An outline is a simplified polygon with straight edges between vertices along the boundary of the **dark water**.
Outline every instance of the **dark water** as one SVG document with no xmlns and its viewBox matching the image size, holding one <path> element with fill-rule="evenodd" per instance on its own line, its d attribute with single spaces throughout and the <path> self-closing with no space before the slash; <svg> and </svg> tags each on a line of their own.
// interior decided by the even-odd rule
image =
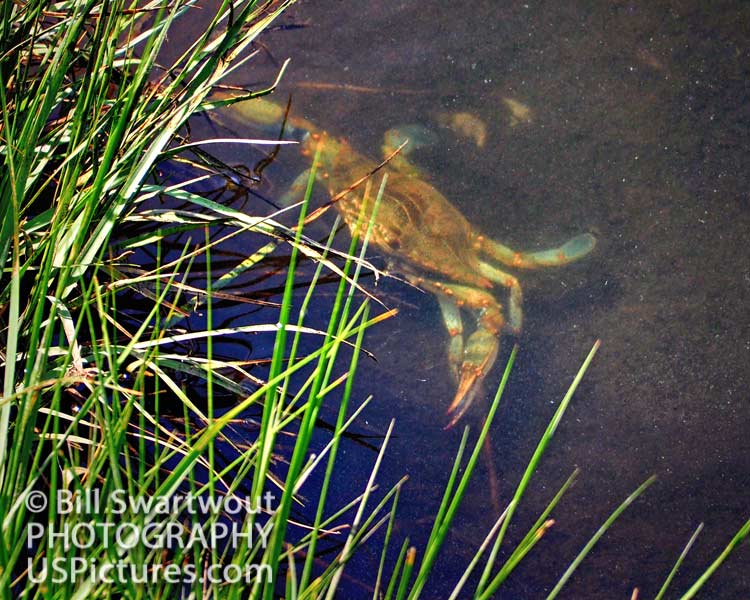
<svg viewBox="0 0 750 600">
<path fill-rule="evenodd" d="M 417 157 L 432 181 L 479 229 L 511 246 L 533 249 L 556 245 L 583 231 L 595 232 L 600 244 L 588 259 L 568 267 L 518 274 L 525 293 L 525 322 L 518 359 L 492 433 L 493 462 L 505 506 L 542 431 L 595 338 L 603 345 L 558 431 L 510 531 L 510 541 L 517 541 L 576 465 L 582 472 L 554 515 L 556 524 L 498 593 L 499 598 L 542 598 L 609 513 L 650 474 L 659 479 L 612 527 L 567 586 L 562 598 L 629 598 L 634 586 L 653 598 L 694 529 L 703 521 L 705 529 L 674 581 L 672 598 L 689 587 L 750 515 L 750 457 L 748 375 L 750 362 L 749 137 L 750 127 L 750 4 L 738 2 L 623 2 L 459 3 L 421 0 L 385 3 L 326 0 L 296 4 L 279 22 L 288 26 L 261 38 L 268 53 L 234 80 L 248 86 L 272 80 L 274 61 L 293 58 L 278 94 L 293 96 L 293 110 L 350 139 L 363 152 L 378 158 L 382 131 L 409 122 L 433 123 L 441 112 L 468 111 L 487 124 L 484 148 L 435 124 L 441 143 Z M 385 281 L 376 288 L 387 305 L 400 308 L 400 315 L 371 331 L 366 343 L 379 362 L 362 361 L 356 397 L 376 396 L 360 431 L 381 434 L 394 415 L 398 425 L 383 469 L 385 484 L 409 474 L 396 533 L 423 548 L 461 431 L 443 431 L 444 411 L 455 389 L 446 367 L 445 334 L 435 300 L 395 281 Z M 427 596 L 445 598 L 497 515 L 489 499 L 488 463 L 482 463 Z M 750 551 L 745 543 L 720 569 L 700 597 L 725 599 L 750 597 Z M 345 449 L 335 491 L 338 505 L 363 487 L 374 453 L 353 443 Z M 352 565 L 347 598 L 368 597 L 379 550 L 375 545 Z M 267 194 L 278 193 L 305 164 L 289 150 L 267 171 Z M 503 98 L 513 98 L 532 109 L 531 121 L 513 125 Z M 488 381 L 487 400 L 513 342 L 505 337 L 498 362 Z M 477 429 L 481 407 L 465 420 Z M 258 135 L 251 127 L 238 133 Z"/>
</svg>

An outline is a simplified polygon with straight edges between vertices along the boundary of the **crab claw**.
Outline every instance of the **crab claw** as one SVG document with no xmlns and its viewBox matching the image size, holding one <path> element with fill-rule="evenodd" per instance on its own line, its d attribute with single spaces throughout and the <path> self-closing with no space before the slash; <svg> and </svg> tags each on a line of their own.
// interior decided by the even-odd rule
<svg viewBox="0 0 750 600">
<path fill-rule="evenodd" d="M 455 397 L 448 409 L 447 413 L 450 419 L 443 429 L 447 430 L 453 427 L 462 417 L 471 405 L 478 392 L 481 387 L 481 381 L 485 375 L 476 373 L 472 376 L 462 375 L 460 384 Z"/>
<path fill-rule="evenodd" d="M 461 366 L 459 384 L 453 401 L 447 410 L 450 420 L 444 429 L 449 429 L 457 423 L 472 404 L 482 386 L 484 378 L 494 362 L 498 352 L 499 344 L 498 334 L 480 327 L 468 338 L 464 354 L 464 360 Z"/>
</svg>

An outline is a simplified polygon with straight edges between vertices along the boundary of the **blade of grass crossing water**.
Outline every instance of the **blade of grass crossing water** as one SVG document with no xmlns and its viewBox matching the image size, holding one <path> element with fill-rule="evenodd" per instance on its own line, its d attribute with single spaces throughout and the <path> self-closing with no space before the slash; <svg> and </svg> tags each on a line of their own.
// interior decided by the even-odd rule
<svg viewBox="0 0 750 600">
<path fill-rule="evenodd" d="M 543 454 L 577 388 L 600 345 L 599 339 L 593 346 L 552 418 L 531 458 L 514 495 L 514 503 L 496 539 L 478 584 L 476 593 L 478 598 L 484 599 L 489 597 L 498 584 L 494 582 L 489 585 L 490 589 L 486 589 L 495 561 L 509 524 L 511 522 L 515 507 L 518 505 Z"/>
<path fill-rule="evenodd" d="M 353 382 L 353 374 L 356 370 L 359 352 L 356 348 L 353 355 L 342 401 L 339 408 L 335 432 L 335 441 L 330 455 L 321 489 L 313 527 L 317 529 L 322 519 L 327 497 L 327 492 L 332 474 L 338 447 L 338 434 L 345 417 Z M 353 277 L 353 284 L 349 286 L 349 290 L 342 308 L 339 326 L 338 336 L 344 335 L 343 327 L 349 313 L 355 289 L 354 283 L 359 280 L 362 262 L 358 262 Z M 374 225 L 378 208 L 384 192 L 387 179 L 384 175 L 370 218 L 367 231 L 361 247 L 360 258 L 364 258 L 366 252 L 370 234 Z M 300 588 L 304 590 L 311 575 L 317 537 L 313 536 L 303 570 Z M 330 361 L 321 385 L 325 387 L 331 376 L 334 363 Z M 339 284 L 339 290 L 336 296 L 337 304 L 343 295 L 346 278 L 341 278 Z M 349 254 L 353 255 L 358 241 L 357 236 L 353 235 L 350 243 Z M 363 201 L 357 224 L 361 223 L 366 203 Z M 351 262 L 347 261 L 343 273 L 348 276 Z M 363 329 L 357 336 L 357 348 L 362 342 Z M 337 217 L 332 233 L 336 230 L 339 222 Z M 334 345 L 332 352 L 337 353 L 338 346 Z M 334 313 L 338 312 L 339 308 L 338 303 L 334 308 Z M 369 186 L 363 194 L 368 195 Z M 354 231 L 359 231 L 359 227 L 355 226 Z"/>
<path fill-rule="evenodd" d="M 365 329 L 361 329 L 357 336 L 356 346 L 351 359 L 343 396 L 339 408 L 331 448 L 322 485 L 320 489 L 318 503 L 313 525 L 314 533 L 319 530 L 323 517 L 329 487 L 337 454 L 340 437 L 343 429 L 354 380 L 353 375 L 356 371 L 359 354 L 359 348 L 362 343 Z M 316 551 L 317 536 L 313 535 L 311 539 L 308 553 L 304 565 L 300 588 L 304 590 L 312 572 L 312 561 Z M 363 318 L 365 321 L 368 313 L 366 308 Z"/>
<path fill-rule="evenodd" d="M 368 516 L 362 520 L 356 531 L 352 530 L 351 543 L 347 552 L 340 552 L 337 556 L 329 565 L 323 574 L 315 579 L 313 583 L 301 595 L 301 600 L 313 600 L 321 597 L 316 594 L 316 589 L 325 589 L 329 591 L 340 568 L 347 564 L 357 550 L 365 544 L 379 529 L 383 525 L 389 521 L 390 515 L 379 517 L 384 508 L 389 504 L 407 480 L 403 477 L 397 484 L 390 489 L 370 512 Z M 338 511 L 337 518 L 346 513 L 350 507 L 359 506 L 377 488 L 373 486 L 365 489 L 356 501 L 351 503 L 347 509 Z M 330 523 L 336 520 L 330 517 Z"/>
<path fill-rule="evenodd" d="M 579 474 L 579 470 L 577 467 L 564 483 L 534 524 L 530 529 L 526 536 L 518 545 L 517 550 L 522 548 L 532 541 L 540 527 L 547 521 L 552 511 L 557 505 L 570 487 L 575 481 Z M 509 561 L 512 559 L 513 555 L 510 556 Z"/>
<path fill-rule="evenodd" d="M 746 542 L 750 537 L 750 520 L 748 520 L 740 529 L 723 551 L 683 596 L 679 600 L 692 600 L 708 580 L 723 563 L 734 549 L 741 543 Z"/>
<path fill-rule="evenodd" d="M 479 563 L 480 558 L 491 542 L 507 515 L 512 505 L 508 505 L 497 520 L 475 554 L 470 563 L 449 597 L 448 600 L 456 600 L 477 564 Z"/>
<path fill-rule="evenodd" d="M 361 501 L 356 514 L 352 522 L 350 532 L 344 544 L 341 555 L 345 560 L 353 542 L 353 538 L 363 518 L 370 492 L 374 487 L 374 483 L 383 457 L 387 448 L 395 423 L 392 419 L 385 434 L 384 438 Z M 326 595 L 326 600 L 333 600 L 335 596 L 337 586 L 343 573 L 344 567 L 344 563 L 342 563 L 335 572 L 330 586 Z"/>
<path fill-rule="evenodd" d="M 697 539 L 703 528 L 704 524 L 701 522 L 694 532 L 678 558 L 675 564 L 668 575 L 665 581 L 654 600 L 661 600 L 666 592 L 672 580 L 676 574 L 680 566 Z"/>
<path fill-rule="evenodd" d="M 498 586 L 502 584 L 526 555 L 541 538 L 546 531 L 552 526 L 553 522 L 549 517 L 550 513 L 562 498 L 565 493 L 574 481 L 578 473 L 577 468 L 560 489 L 531 528 L 523 540 L 519 543 L 505 562 L 493 580 L 493 585 Z"/>
<path fill-rule="evenodd" d="M 300 308 L 297 325 L 301 328 L 305 318 L 317 284 L 322 273 L 323 265 L 323 261 L 318 261 L 316 268 Z M 324 339 L 329 340 L 333 334 L 334 329 L 339 316 L 339 312 L 341 297 L 341 290 L 334 297 L 334 301 Z M 299 333 L 294 336 L 290 352 L 287 361 L 292 364 L 297 356 L 301 336 Z M 324 259 L 327 257 L 333 241 L 338 220 L 329 235 L 323 254 Z M 284 402 L 288 392 L 290 381 L 286 380 L 282 386 L 280 402 Z M 306 196 L 313 191 L 311 185 L 317 165 L 315 162 L 311 171 L 311 180 L 308 184 L 308 192 L 306 192 Z M 339 281 L 339 288 L 342 289 L 343 282 Z M 344 268 L 345 272 L 348 270 L 348 263 Z M 314 384 L 314 379 L 310 384 Z M 302 580 L 304 583 L 304 575 Z"/>
<path fill-rule="evenodd" d="M 266 480 L 266 470 L 270 460 L 275 438 L 275 432 L 272 424 L 275 420 L 277 386 L 269 385 L 266 389 L 259 443 L 262 453 L 257 464 L 253 484 L 253 498 L 262 495 Z M 295 244 L 292 250 L 283 295 L 278 323 L 279 327 L 275 339 L 269 378 L 269 382 L 279 375 L 286 351 L 286 328 L 288 324 L 293 300 L 293 286 L 298 252 Z M 314 182 L 314 170 L 319 158 L 319 153 L 315 158 L 303 204 L 299 215 L 298 224 L 303 224 Z M 297 244 L 302 233 L 301 227 L 297 231 L 295 240 Z M 290 473 L 293 473 L 294 464 L 290 463 Z M 296 460 L 293 455 L 292 463 Z M 276 544 L 280 548 L 280 541 Z"/>
<path fill-rule="evenodd" d="M 429 575 L 468 486 L 470 479 L 496 413 L 518 352 L 518 345 L 514 345 L 501 380 L 471 455 L 456 489 L 440 521 L 436 521 L 434 528 L 434 538 L 431 534 L 430 541 L 427 546 L 415 582 L 408 597 L 412 600 L 418 598 L 427 581 Z"/>
<path fill-rule="evenodd" d="M 16 381 L 15 376 L 16 362 L 13 357 L 17 355 L 20 332 L 20 292 L 18 228 L 13 232 L 12 251 L 12 264 L 9 307 L 8 312 L 8 329 L 6 334 L 5 363 L 5 368 L 3 384 L 3 394 L 6 398 L 12 396 L 15 391 Z M 3 402 L 0 406 L 0 491 L 5 489 L 4 483 L 9 475 L 6 471 L 7 467 L 6 461 L 7 443 L 10 438 L 9 432 L 11 407 L 11 402 Z"/>
<path fill-rule="evenodd" d="M 282 544 L 286 530 L 286 524 L 294 493 L 294 484 L 302 468 L 309 444 L 319 405 L 318 392 L 322 383 L 323 364 L 319 363 L 314 382 L 302 418 L 287 475 L 287 484 L 277 510 L 277 519 L 269 545 L 267 558 L 268 564 L 278 565 Z M 306 209 L 315 181 L 315 172 L 320 152 L 318 148 L 309 179 L 302 211 L 299 218 L 295 241 L 298 245 L 301 238 Z M 287 309 L 284 318 L 288 321 L 292 287 L 294 261 L 289 266 L 290 272 L 288 279 L 283 302 Z M 274 360 L 284 358 L 284 347 L 279 347 L 280 339 L 278 335 L 274 351 Z M 326 344 L 338 315 L 333 314 L 329 323 L 329 331 L 326 335 Z M 269 585 L 262 596 L 270 599 L 273 590 Z M 326 354 L 321 354 L 318 361 L 326 361 Z M 267 394 L 266 402 L 272 402 L 271 397 Z M 292 256 L 296 260 L 296 244 Z M 270 452 L 271 446 L 266 442 L 265 447 Z M 256 478 L 255 485 L 261 484 Z M 266 416 L 264 410 L 264 422 Z"/>
<path fill-rule="evenodd" d="M 587 543 L 568 568 L 563 574 L 558 582 L 547 597 L 547 600 L 552 600 L 556 597 L 575 571 L 591 550 L 621 514 L 655 481 L 656 477 L 652 476 L 642 484 L 617 508 L 597 531 Z"/>
<path fill-rule="evenodd" d="M 379 597 L 380 587 L 382 581 L 387 553 L 390 546 L 390 542 L 393 530 L 400 493 L 400 487 L 395 496 L 390 511 L 390 515 L 383 545 L 381 551 L 381 555 L 376 578 L 372 599 L 374 600 L 378 600 Z"/>
<path fill-rule="evenodd" d="M 469 432 L 469 428 L 465 427 L 455 456 L 451 472 L 448 478 L 440 505 L 436 514 L 431 532 L 426 547 L 431 547 L 435 542 L 439 534 L 441 525 L 443 523 L 453 497 L 457 478 L 460 471 L 464 453 L 468 442 Z"/>
<path fill-rule="evenodd" d="M 399 585 L 396 598 L 398 600 L 402 600 L 406 598 L 407 590 L 416 559 L 416 547 L 412 546 L 407 550 L 403 571 Z"/>
<path fill-rule="evenodd" d="M 390 600 L 396 588 L 397 583 L 401 580 L 399 578 L 402 568 L 405 567 L 406 558 L 409 547 L 410 539 L 407 537 L 404 541 L 396 561 L 392 575 L 383 600 Z"/>
</svg>

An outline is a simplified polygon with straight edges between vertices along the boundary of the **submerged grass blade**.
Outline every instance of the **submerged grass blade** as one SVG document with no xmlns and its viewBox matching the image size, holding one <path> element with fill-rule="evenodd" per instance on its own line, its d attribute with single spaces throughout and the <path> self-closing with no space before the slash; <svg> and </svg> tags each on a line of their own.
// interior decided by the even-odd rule
<svg viewBox="0 0 750 600">
<path fill-rule="evenodd" d="M 373 596 L 378 598 L 386 571 L 391 571 L 384 597 L 417 599 L 423 591 L 464 496 L 517 353 L 515 347 L 476 444 L 461 473 L 470 432 L 465 429 L 426 548 L 420 557 L 407 538 L 392 569 L 386 566 L 403 479 L 381 495 L 374 483 L 393 428 L 392 422 L 364 489 L 354 500 L 333 498 L 329 490 L 342 437 L 370 399 L 350 411 L 353 379 L 367 328 L 394 313 L 369 314 L 371 294 L 358 283 L 362 268 L 378 272 L 366 259 L 368 238 L 352 241 L 348 254 L 306 238 L 302 230 L 316 172 L 312 170 L 296 228 L 285 227 L 273 216 L 247 214 L 190 190 L 209 179 L 202 174 L 166 187 L 147 180 L 155 165 L 222 141 L 188 142 L 185 127 L 192 115 L 268 92 L 272 88 L 217 101 L 213 93 L 251 54 L 249 47 L 290 2 L 222 0 L 207 26 L 172 65 L 156 66 L 172 26 L 197 6 L 192 0 L 148 1 L 137 6 L 124 1 L 2 2 L 0 48 L 4 79 L 0 92 L 0 154 L 5 168 L 0 173 L 0 311 L 7 325 L 2 335 L 3 396 L 0 403 L 0 591 L 3 597 L 87 598 L 94 597 L 172 597 L 273 598 L 284 585 L 286 598 L 334 599 L 353 553 L 387 524 Z M 161 579 L 143 586 L 135 581 L 108 582 L 95 575 L 54 586 L 49 574 L 33 582 L 46 560 L 76 554 L 53 538 L 28 548 L 26 494 L 41 487 L 54 499 L 38 521 L 69 526 L 81 522 L 80 515 L 57 515 L 56 493 L 124 490 L 136 501 L 192 491 L 212 499 L 237 496 L 249 480 L 254 498 L 271 489 L 282 494 L 276 510 L 250 515 L 242 524 L 270 536 L 268 545 L 246 545 L 232 551 L 173 549 L 168 557 L 128 536 L 113 548 L 96 543 L 80 554 L 97 567 L 191 565 L 202 575 L 205 562 L 271 568 L 270 582 L 177 586 Z M 477 594 L 487 599 L 536 544 L 571 479 L 565 484 L 493 578 L 497 550 L 539 460 L 596 349 L 597 342 L 550 424 L 509 506 L 482 543 L 451 596 L 457 598 L 488 547 L 493 546 Z M 216 302 L 235 299 L 219 291 L 239 282 L 239 275 L 265 263 L 282 243 L 291 246 L 292 257 L 280 304 L 270 304 L 273 321 L 214 327 Z M 265 381 L 242 361 L 222 360 L 215 353 L 220 338 L 273 333 L 276 341 Z M 265 236 L 258 250 L 213 280 L 219 247 L 242 233 Z M 325 269 L 340 277 L 324 328 L 304 323 Z M 313 444 L 322 403 L 343 388 L 334 431 L 321 451 Z M 181 507 L 166 516 L 149 504 L 150 509 L 118 515 L 118 519 L 162 530 L 184 518 Z M 647 482 L 614 512 L 562 576 L 553 597 L 614 520 L 651 481 Z M 692 598 L 750 531 L 749 521 L 683 598 Z M 318 264 L 302 304 L 294 291 L 296 266 L 306 257 Z M 125 222 L 147 224 L 152 230 L 124 240 L 107 256 L 112 234 Z M 292 516 L 314 483 L 319 486 L 312 524 Z M 323 538 L 345 532 L 351 526 L 334 559 L 319 568 Z M 156 244 L 155 269 L 127 269 L 129 251 L 146 252 Z M 206 235 L 200 245 L 178 244 L 163 254 L 162 242 L 196 230 Z M 201 381 L 207 406 L 200 405 L 180 378 Z M 129 291 L 145 306 L 137 321 L 122 304 Z M 160 410 L 165 397 L 178 404 L 181 418 L 168 419 Z M 237 395 L 226 410 L 214 402 L 221 387 Z M 195 358 L 180 353 L 184 344 L 204 344 L 204 354 Z M 218 512 L 192 524 L 219 524 L 226 515 Z M 695 537 L 693 537 L 662 587 L 661 598 Z M 248 411 L 263 402 L 263 417 L 258 423 Z M 176 203 L 178 208 L 148 208 L 160 199 Z M 370 192 L 369 173 L 336 199 L 364 184 Z M 231 429 L 245 424 L 252 432 L 240 438 Z M 198 307 L 205 307 L 206 321 L 195 327 Z M 114 516 L 107 512 L 90 517 L 93 524 Z M 321 485 L 312 474 L 326 464 Z M 353 352 L 341 374 L 341 354 Z M 281 579 L 281 564 L 288 564 L 286 582 Z M 192 269 L 205 267 L 205 282 Z M 301 355 L 304 341 L 316 346 Z M 375 205 L 383 198 L 384 175 Z"/>
<path fill-rule="evenodd" d="M 400 495 L 400 488 L 398 489 L 394 497 L 391 507 L 389 519 L 382 550 L 372 597 L 373 600 L 377 600 L 380 596 L 380 588 L 383 577 L 387 553 L 390 546 L 391 537 L 393 532 L 393 525 L 395 521 L 397 508 Z"/>
<path fill-rule="evenodd" d="M 352 522 L 351 529 L 341 553 L 343 560 L 334 575 L 326 596 L 326 600 L 332 600 L 336 592 L 336 589 L 343 573 L 345 563 L 352 549 L 354 535 L 356 534 L 363 518 L 369 496 L 370 490 L 374 489 L 375 479 L 378 473 L 381 462 L 391 436 L 395 422 L 392 419 L 386 432 L 380 449 L 368 481 L 361 501 L 356 514 Z"/>
<path fill-rule="evenodd" d="M 696 595 L 709 579 L 723 563 L 738 545 L 750 539 L 750 519 L 744 523 L 744 524 L 721 553 L 699 578 L 681 598 L 680 600 L 692 600 Z"/>
<path fill-rule="evenodd" d="M 654 600 L 661 600 L 666 592 L 672 580 L 676 574 L 680 566 L 700 534 L 704 526 L 702 522 L 696 529 L 678 558 L 663 584 Z"/>
<path fill-rule="evenodd" d="M 560 578 L 555 586 L 547 597 L 547 600 L 551 600 L 556 597 L 578 567 L 599 540 L 626 509 L 655 481 L 656 477 L 652 476 L 643 483 L 621 504 L 617 508 L 603 524 L 586 544 Z"/>
<path fill-rule="evenodd" d="M 450 500 L 446 505 L 445 511 L 439 512 L 440 520 L 436 519 L 433 530 L 413 586 L 409 595 L 410 600 L 418 598 L 427 582 L 428 577 L 432 569 L 465 493 L 475 466 L 490 428 L 518 352 L 518 346 L 515 345 L 508 360 L 504 373 L 471 455 L 455 491 L 446 488 L 445 502 L 450 495 Z"/>
<path fill-rule="evenodd" d="M 576 469 L 573 473 L 558 491 L 555 496 L 542 513 L 524 538 L 515 548 L 493 580 L 493 586 L 500 587 L 515 568 L 526 555 L 541 538 L 546 531 L 551 527 L 554 521 L 548 517 L 552 511 L 560 501 L 567 490 L 573 483 L 578 473 Z M 509 506 L 507 513 L 513 514 L 515 506 Z"/>
<path fill-rule="evenodd" d="M 448 600 L 456 600 L 458 597 L 484 552 L 486 550 L 505 519 L 513 503 L 510 503 L 498 518 L 488 534 L 485 538 L 469 564 L 464 574 L 454 588 L 449 596 Z"/>
<path fill-rule="evenodd" d="M 477 597 L 484 599 L 489 597 L 497 588 L 506 575 L 502 570 L 490 583 L 489 580 L 495 561 L 509 524 L 512 518 L 515 508 L 519 503 L 544 452 L 559 424 L 578 386 L 601 344 L 597 340 L 580 368 L 544 433 L 528 464 L 514 495 L 512 506 L 506 519 L 503 523 L 499 534 L 496 539 L 477 588 Z"/>
</svg>

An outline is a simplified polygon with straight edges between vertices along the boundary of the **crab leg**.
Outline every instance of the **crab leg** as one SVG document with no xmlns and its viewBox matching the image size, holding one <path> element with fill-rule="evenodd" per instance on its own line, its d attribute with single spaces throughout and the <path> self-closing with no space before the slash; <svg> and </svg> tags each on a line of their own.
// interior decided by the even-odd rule
<svg viewBox="0 0 750 600">
<path fill-rule="evenodd" d="M 458 385 L 454 398 L 447 411 L 451 419 L 445 429 L 452 427 L 463 415 L 471 405 L 481 387 L 484 378 L 494 363 L 499 347 L 499 337 L 504 325 L 504 320 L 500 306 L 492 295 L 486 291 L 466 286 L 421 279 L 412 277 L 413 282 L 423 288 L 436 294 L 440 300 L 441 308 L 452 338 L 449 348 L 449 358 L 452 362 L 451 369 L 457 373 Z M 460 308 L 465 308 L 475 312 L 477 320 L 477 329 L 463 342 L 454 341 L 462 335 L 453 328 L 460 319 Z M 459 343 L 464 347 L 461 356 L 457 354 Z M 460 324 L 460 332 L 464 328 Z M 449 308 L 450 303 L 455 308 Z"/>
<path fill-rule="evenodd" d="M 389 164 L 393 168 L 402 173 L 414 177 L 425 177 L 424 173 L 409 160 L 408 156 L 415 150 L 434 144 L 437 137 L 423 125 L 414 124 L 392 128 L 385 133 L 381 150 L 384 158 L 389 156 L 404 143 L 408 142 L 401 150 L 399 154 L 392 157 Z"/>
<path fill-rule="evenodd" d="M 488 256 L 508 266 L 531 269 L 539 267 L 564 265 L 579 260 L 592 251 L 596 243 L 596 239 L 593 235 L 586 233 L 574 237 L 560 247 L 534 252 L 518 252 L 500 243 L 480 235 L 476 236 L 475 240 L 478 250 Z"/>
<path fill-rule="evenodd" d="M 522 300 L 523 298 L 522 289 L 516 277 L 501 270 L 485 262 L 479 261 L 479 272 L 490 280 L 499 284 L 509 289 L 508 321 L 508 327 L 515 335 L 519 335 L 521 331 L 523 318 L 522 311 Z"/>
<path fill-rule="evenodd" d="M 495 361 L 499 347 L 499 336 L 490 329 L 486 329 L 479 317 L 477 330 L 469 336 L 467 340 L 460 372 L 459 384 L 453 401 L 447 410 L 450 420 L 445 429 L 450 428 L 457 423 L 471 405 L 480 389 L 482 382 Z"/>
<path fill-rule="evenodd" d="M 448 359 L 450 368 L 456 382 L 459 382 L 460 368 L 463 361 L 464 353 L 463 322 L 459 308 L 453 299 L 440 294 L 436 295 L 441 311 L 444 323 L 450 337 L 448 348 Z"/>
</svg>

